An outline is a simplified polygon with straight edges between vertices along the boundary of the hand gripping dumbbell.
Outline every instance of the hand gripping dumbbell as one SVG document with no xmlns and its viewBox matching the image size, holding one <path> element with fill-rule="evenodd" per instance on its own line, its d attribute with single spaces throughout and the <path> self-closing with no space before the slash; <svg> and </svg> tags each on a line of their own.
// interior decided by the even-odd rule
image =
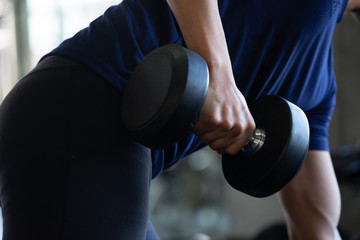
<svg viewBox="0 0 360 240">
<path fill-rule="evenodd" d="M 195 124 L 203 106 L 207 92 L 209 77 L 207 65 L 203 58 L 194 52 L 175 44 L 169 44 L 152 51 L 138 64 L 131 75 L 123 94 L 121 109 L 122 119 L 124 125 L 133 139 L 152 149 L 164 149 L 172 146 L 184 136 Z M 274 194 L 290 182 L 300 169 L 307 153 L 309 141 L 309 128 L 306 116 L 297 106 L 278 96 L 265 96 L 248 105 L 256 124 L 256 129 L 251 135 L 242 151 L 236 155 L 224 155 L 222 161 L 223 172 L 226 180 L 231 186 L 240 191 L 255 197 L 264 197 Z"/>
</svg>

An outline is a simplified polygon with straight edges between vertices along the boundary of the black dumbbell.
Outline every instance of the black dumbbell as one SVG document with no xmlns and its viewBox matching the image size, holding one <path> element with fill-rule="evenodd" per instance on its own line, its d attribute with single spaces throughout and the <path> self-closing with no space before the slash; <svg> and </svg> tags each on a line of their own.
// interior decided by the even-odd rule
<svg viewBox="0 0 360 240">
<path fill-rule="evenodd" d="M 122 119 L 124 124 L 133 138 L 147 147 L 154 149 L 161 149 L 168 148 L 180 139 L 193 125 L 197 120 L 206 96 L 208 85 L 208 70 L 206 62 L 197 54 L 187 49 L 174 44 L 170 44 L 154 50 L 144 57 L 142 61 L 138 64 L 132 73 L 123 94 L 122 110 Z"/>
<path fill-rule="evenodd" d="M 194 52 L 175 44 L 169 44 L 150 52 L 135 68 L 124 91 L 121 110 L 123 123 L 133 139 L 152 149 L 162 149 L 170 147 L 182 138 L 192 127 L 196 122 L 205 100 L 209 80 L 207 65 L 203 58 Z M 248 105 L 257 127 L 240 153 L 234 156 L 228 155 L 223 156 L 222 166 L 224 175 L 229 184 L 237 190 L 256 197 L 264 197 L 274 194 L 290 182 L 300 169 L 306 156 L 309 142 L 309 128 L 306 116 L 297 106 L 278 96 L 265 96 Z"/>
<path fill-rule="evenodd" d="M 222 166 L 225 178 L 232 187 L 240 191 L 255 197 L 267 197 L 279 191 L 296 176 L 302 165 L 307 153 L 309 141 L 309 128 L 307 119 L 302 110 L 295 105 L 280 97 L 276 96 L 265 96 L 257 100 L 253 103 L 249 105 L 249 109 L 256 123 L 256 129 L 250 138 L 249 142 L 238 155 L 223 155 Z"/>
</svg>

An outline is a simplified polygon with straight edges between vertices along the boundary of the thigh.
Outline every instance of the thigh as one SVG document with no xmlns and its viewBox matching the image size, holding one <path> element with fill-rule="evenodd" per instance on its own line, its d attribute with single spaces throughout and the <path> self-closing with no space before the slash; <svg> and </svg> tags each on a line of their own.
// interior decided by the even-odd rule
<svg viewBox="0 0 360 240">
<path fill-rule="evenodd" d="M 52 64 L 32 72 L 17 85 L 2 103 L 0 110 L 0 186 L 4 223 L 4 239 L 139 239 L 145 239 L 148 219 L 148 198 L 152 168 L 149 150 L 128 138 L 121 125 L 119 114 L 119 106 L 121 99 L 121 94 L 90 70 L 78 64 L 64 61 L 60 64 Z"/>
<path fill-rule="evenodd" d="M 310 150 L 303 166 L 298 175 L 285 188 L 280 191 L 280 198 L 284 207 L 289 226 L 290 234 L 293 239 L 336 239 L 337 232 L 336 228 L 339 220 L 341 204 L 339 188 L 337 182 L 329 152 L 325 151 L 318 151 Z"/>
</svg>

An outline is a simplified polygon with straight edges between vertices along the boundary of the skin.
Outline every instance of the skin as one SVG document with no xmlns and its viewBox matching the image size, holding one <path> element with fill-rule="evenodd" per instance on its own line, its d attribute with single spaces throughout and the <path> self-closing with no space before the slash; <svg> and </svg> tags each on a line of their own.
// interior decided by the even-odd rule
<svg viewBox="0 0 360 240">
<path fill-rule="evenodd" d="M 168 3 L 176 18 L 188 48 L 198 53 L 204 58 L 208 65 L 210 78 L 208 92 L 199 120 L 192 130 L 197 135 L 198 135 L 201 141 L 208 144 L 211 148 L 220 153 L 236 154 L 245 144 L 250 134 L 255 128 L 255 123 L 248 109 L 245 99 L 236 86 L 234 79 L 224 33 L 218 10 L 217 0 L 168 0 Z"/>
<path fill-rule="evenodd" d="M 346 10 L 345 9 L 344 15 L 346 15 L 350 13 L 353 13 L 358 15 L 360 10 L 360 0 L 349 0 L 348 3 Z"/>
<path fill-rule="evenodd" d="M 303 240 L 308 239 L 312 240 L 333 239 L 340 240 L 341 238 L 337 229 L 341 211 L 341 198 L 338 183 L 334 171 L 330 154 L 325 151 L 317 151 L 311 150 L 308 154 L 301 170 L 294 180 L 279 192 L 279 197 L 282 204 L 287 222 L 289 237 L 293 240 Z M 346 15 L 351 13 L 356 15 L 360 20 L 360 0 L 349 0 L 347 8 L 343 14 Z"/>
<path fill-rule="evenodd" d="M 217 0 L 167 0 L 168 3 L 176 18 L 188 48 L 200 54 L 208 64 L 210 76 L 209 90 L 198 123 L 194 126 L 193 131 L 199 137 L 201 141 L 208 144 L 213 149 L 221 154 L 236 154 L 242 149 L 251 133 L 256 127 L 243 96 L 236 86 L 233 75 L 225 37 L 218 10 Z M 329 152 L 310 150 L 307 156 L 304 165 L 294 180 L 278 193 L 287 222 L 289 235 L 291 240 L 341 239 L 337 230 L 341 208 L 340 193 Z M 360 0 L 349 0 L 348 5 L 344 14 L 354 13 L 360 20 Z"/>
<path fill-rule="evenodd" d="M 321 239 L 341 239 L 338 232 L 337 228 L 340 216 L 341 208 L 341 201 L 339 189 L 329 152 L 323 151 L 309 151 L 303 166 L 298 174 L 293 181 L 280 191 L 278 195 L 282 204 L 287 222 L 289 237 L 293 240 L 308 239 L 312 240 Z"/>
</svg>

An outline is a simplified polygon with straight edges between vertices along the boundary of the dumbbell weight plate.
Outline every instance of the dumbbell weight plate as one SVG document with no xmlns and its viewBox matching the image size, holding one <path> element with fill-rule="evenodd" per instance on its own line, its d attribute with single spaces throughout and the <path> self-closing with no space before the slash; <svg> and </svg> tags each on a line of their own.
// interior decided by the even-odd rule
<svg viewBox="0 0 360 240">
<path fill-rule="evenodd" d="M 256 197 L 267 197 L 277 192 L 290 182 L 296 175 L 300 169 L 303 163 L 307 153 L 309 141 L 309 128 L 307 119 L 304 113 L 297 106 L 278 96 L 266 96 L 259 99 L 249 106 L 250 111 L 255 120 L 257 128 L 265 129 L 266 136 L 264 144 L 260 150 L 254 154 L 249 154 L 242 152 L 234 156 L 228 155 L 223 156 L 222 164 L 224 176 L 229 184 L 234 188 L 249 195 Z"/>
<path fill-rule="evenodd" d="M 152 149 L 159 149 L 168 148 L 179 140 L 192 126 L 197 120 L 206 96 L 208 85 L 208 69 L 206 63 L 201 56 L 176 44 L 168 44 L 153 51 L 146 55 L 142 61 L 138 64 L 131 75 L 123 94 L 121 110 L 123 123 L 128 130 L 133 139 Z"/>
</svg>

